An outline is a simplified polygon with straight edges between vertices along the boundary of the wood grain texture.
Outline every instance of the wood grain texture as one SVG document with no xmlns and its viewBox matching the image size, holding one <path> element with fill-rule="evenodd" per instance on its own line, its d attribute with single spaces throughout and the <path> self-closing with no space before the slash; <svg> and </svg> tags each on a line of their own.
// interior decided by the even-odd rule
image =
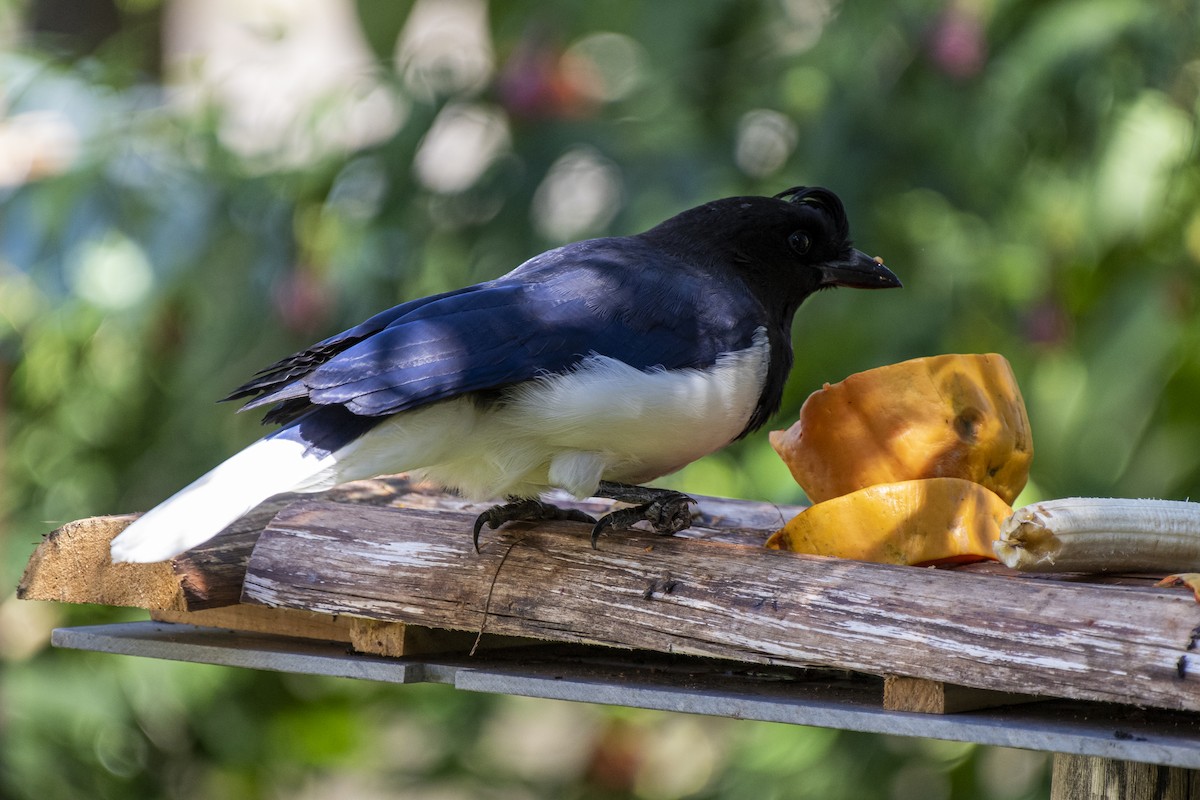
<svg viewBox="0 0 1200 800">
<path fill-rule="evenodd" d="M 184 612 L 233 606 L 240 601 L 246 564 L 261 531 L 278 511 L 300 498 L 315 498 L 357 505 L 462 511 L 473 516 L 490 506 L 442 493 L 437 487 L 401 475 L 353 482 L 315 495 L 284 494 L 271 498 L 208 542 L 166 562 L 155 564 L 111 564 L 108 547 L 111 540 L 136 518 L 138 514 L 89 518 L 69 523 L 47 535 L 31 555 L 17 591 L 22 599 L 137 607 L 152 610 Z M 693 530 L 687 532 L 688 536 L 760 546 L 769 534 L 802 508 L 705 497 Z M 561 494 L 552 501 L 597 515 L 612 509 L 613 501 L 598 499 L 578 501 Z"/>
<path fill-rule="evenodd" d="M 190 611 L 150 610 L 151 619 L 158 622 L 166 622 L 257 633 L 265 633 L 298 638 L 351 644 L 352 619 L 292 609 L 276 609 L 238 603 L 240 604 Z"/>
<path fill-rule="evenodd" d="M 182 609 L 193 611 L 229 606 L 240 602 L 243 579 L 250 554 L 262 530 L 279 511 L 298 499 L 310 497 L 350 504 L 382 506 L 412 502 L 435 504 L 438 497 L 450 499 L 436 493 L 432 487 L 413 483 L 403 476 L 393 476 L 385 478 L 352 482 L 315 495 L 289 493 L 272 497 L 232 524 L 212 540 L 169 560 L 180 587 Z"/>
<path fill-rule="evenodd" d="M 883 704 L 884 710 L 939 714 L 953 714 L 982 709 L 1035 701 L 1041 699 L 1033 695 L 1012 693 L 960 686 L 918 678 L 889 675 L 884 680 Z"/>
<path fill-rule="evenodd" d="M 362 618 L 350 618 L 350 642 L 355 652 L 390 657 L 409 657 L 453 653 L 464 654 L 487 650 L 534 646 L 543 644 L 536 640 L 487 634 L 479 635 L 466 631 L 429 628 L 424 626 Z"/>
<path fill-rule="evenodd" d="M 1053 765 L 1051 800 L 1200 800 L 1200 770 L 1188 769 L 1082 755 L 1055 754 Z"/>
<path fill-rule="evenodd" d="M 587 547 L 587 526 L 573 523 L 514 525 L 486 535 L 481 556 L 470 549 L 470 514 L 378 508 L 302 500 L 281 512 L 261 536 L 248 568 L 243 601 L 439 627 L 787 665 L 815 665 L 936 680 L 991 690 L 1200 710 L 1200 656 L 1189 649 L 1200 621 L 1200 608 L 1189 594 L 1135 587 L 1092 585 L 842 561 L 711 542 L 637 534 L 606 535 L 598 552 Z"/>
<path fill-rule="evenodd" d="M 109 542 L 135 519 L 136 515 L 88 518 L 66 524 L 46 536 L 30 557 L 17 588 L 17 597 L 27 600 L 43 600 L 72 603 L 92 603 L 153 609 L 185 610 L 187 606 L 171 565 L 167 563 L 151 564 L 111 564 L 108 553 Z"/>
<path fill-rule="evenodd" d="M 238 604 L 248 556 L 264 526 L 281 509 L 303 495 L 287 494 L 271 498 L 203 545 L 165 562 L 150 564 L 113 564 L 109 557 L 109 542 L 140 515 L 101 516 L 70 522 L 46 535 L 31 555 L 17 588 L 20 599 L 135 607 L 156 611 L 194 611 Z M 433 507 L 442 502 L 453 508 L 462 508 L 463 501 L 443 495 L 427 485 L 413 483 L 403 476 L 349 483 L 313 497 L 358 504 Z"/>
<path fill-rule="evenodd" d="M 147 564 L 111 563 L 108 544 L 139 515 L 96 517 L 68 523 L 47 535 L 31 555 L 18 586 L 18 597 L 22 599 L 137 607 L 146 609 L 183 612 L 238 604 L 246 565 L 251 549 L 265 525 L 281 508 L 294 499 L 295 495 L 274 498 L 240 519 L 208 543 L 165 562 Z"/>
</svg>

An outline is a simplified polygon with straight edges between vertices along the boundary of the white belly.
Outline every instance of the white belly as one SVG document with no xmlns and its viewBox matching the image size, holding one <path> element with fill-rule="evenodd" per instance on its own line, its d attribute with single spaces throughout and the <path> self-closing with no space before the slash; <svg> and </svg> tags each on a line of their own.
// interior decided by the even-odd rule
<svg viewBox="0 0 1200 800">
<path fill-rule="evenodd" d="M 741 433 L 757 405 L 767 374 L 769 355 L 766 334 L 760 328 L 750 348 L 723 356 L 711 369 L 640 371 L 608 357 L 591 356 L 570 374 L 543 377 L 518 386 L 500 402 L 484 407 L 464 397 L 394 416 L 336 454 L 338 469 L 321 483 L 329 483 L 400 471 L 418 471 L 440 484 L 479 499 L 511 495 L 533 496 L 554 486 L 583 497 L 594 493 L 600 479 L 639 484 L 676 470 L 728 444 Z"/>
</svg>

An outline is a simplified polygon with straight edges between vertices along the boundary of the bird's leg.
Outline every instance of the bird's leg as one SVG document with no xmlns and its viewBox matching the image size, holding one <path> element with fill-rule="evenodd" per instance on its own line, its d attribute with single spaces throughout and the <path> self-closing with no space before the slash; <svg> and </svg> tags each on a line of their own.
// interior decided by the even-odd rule
<svg viewBox="0 0 1200 800">
<path fill-rule="evenodd" d="M 594 525 L 591 536 L 592 547 L 596 549 L 599 536 L 607 529 L 625 529 L 642 520 L 648 521 L 655 532 L 664 535 L 671 535 L 690 527 L 692 518 L 690 506 L 696 503 L 694 499 L 677 491 L 617 483 L 608 481 L 601 481 L 595 495 L 635 504 L 631 507 L 616 510 L 604 516 Z"/>
<path fill-rule="evenodd" d="M 495 529 L 509 521 L 536 521 L 561 520 L 596 523 L 595 518 L 581 511 L 569 508 L 565 509 L 535 499 L 510 496 L 507 503 L 495 506 L 479 515 L 474 523 L 473 541 L 476 552 L 479 552 L 479 534 L 486 523 L 490 529 Z"/>
</svg>

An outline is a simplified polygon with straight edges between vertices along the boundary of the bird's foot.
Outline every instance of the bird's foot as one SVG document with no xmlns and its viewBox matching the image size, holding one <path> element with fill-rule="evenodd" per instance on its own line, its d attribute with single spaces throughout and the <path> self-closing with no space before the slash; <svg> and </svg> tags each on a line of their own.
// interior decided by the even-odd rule
<svg viewBox="0 0 1200 800">
<path fill-rule="evenodd" d="M 479 553 L 479 535 L 485 523 L 490 529 L 495 529 L 508 522 L 515 521 L 537 521 L 562 520 L 583 522 L 596 524 L 595 518 L 577 509 L 561 508 L 535 499 L 511 497 L 507 503 L 495 506 L 480 514 L 475 521 L 473 531 L 473 542 L 476 552 Z"/>
<path fill-rule="evenodd" d="M 691 506 L 696 503 L 695 499 L 676 491 L 629 485 L 602 481 L 597 491 L 597 496 L 633 503 L 637 505 L 610 512 L 595 523 L 591 535 L 592 547 L 596 550 L 599 536 L 608 529 L 626 529 L 641 521 L 648 521 L 655 532 L 661 535 L 672 535 L 690 527 L 692 521 Z"/>
</svg>

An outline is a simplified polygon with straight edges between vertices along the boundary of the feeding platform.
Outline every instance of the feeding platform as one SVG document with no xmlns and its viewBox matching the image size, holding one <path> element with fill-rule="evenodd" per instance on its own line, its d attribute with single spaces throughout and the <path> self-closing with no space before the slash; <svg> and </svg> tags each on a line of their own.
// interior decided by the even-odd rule
<svg viewBox="0 0 1200 800">
<path fill-rule="evenodd" d="M 1200 797 L 1200 606 L 1186 590 L 1155 588 L 1151 578 L 1019 574 L 994 564 L 935 569 L 875 564 L 765 550 L 764 539 L 800 509 L 701 497 L 695 527 L 674 538 L 633 531 L 608 534 L 591 550 L 587 526 L 573 522 L 517 523 L 482 534 L 480 554 L 471 547 L 471 523 L 483 507 L 396 478 L 351 484 L 321 495 L 276 497 L 202 547 L 162 564 L 110 564 L 107 544 L 133 517 L 101 517 L 73 522 L 48 535 L 31 558 L 18 592 L 23 598 L 147 608 L 151 621 L 55 630 L 56 646 L 188 661 L 406 683 L 432 680 L 468 689 L 1011 746 L 1055 752 L 1055 797 L 1087 796 L 1089 786 L 1125 786 L 1119 793 L 1091 792 L 1096 797 Z M 590 500 L 576 507 L 602 514 L 611 504 Z"/>
</svg>

